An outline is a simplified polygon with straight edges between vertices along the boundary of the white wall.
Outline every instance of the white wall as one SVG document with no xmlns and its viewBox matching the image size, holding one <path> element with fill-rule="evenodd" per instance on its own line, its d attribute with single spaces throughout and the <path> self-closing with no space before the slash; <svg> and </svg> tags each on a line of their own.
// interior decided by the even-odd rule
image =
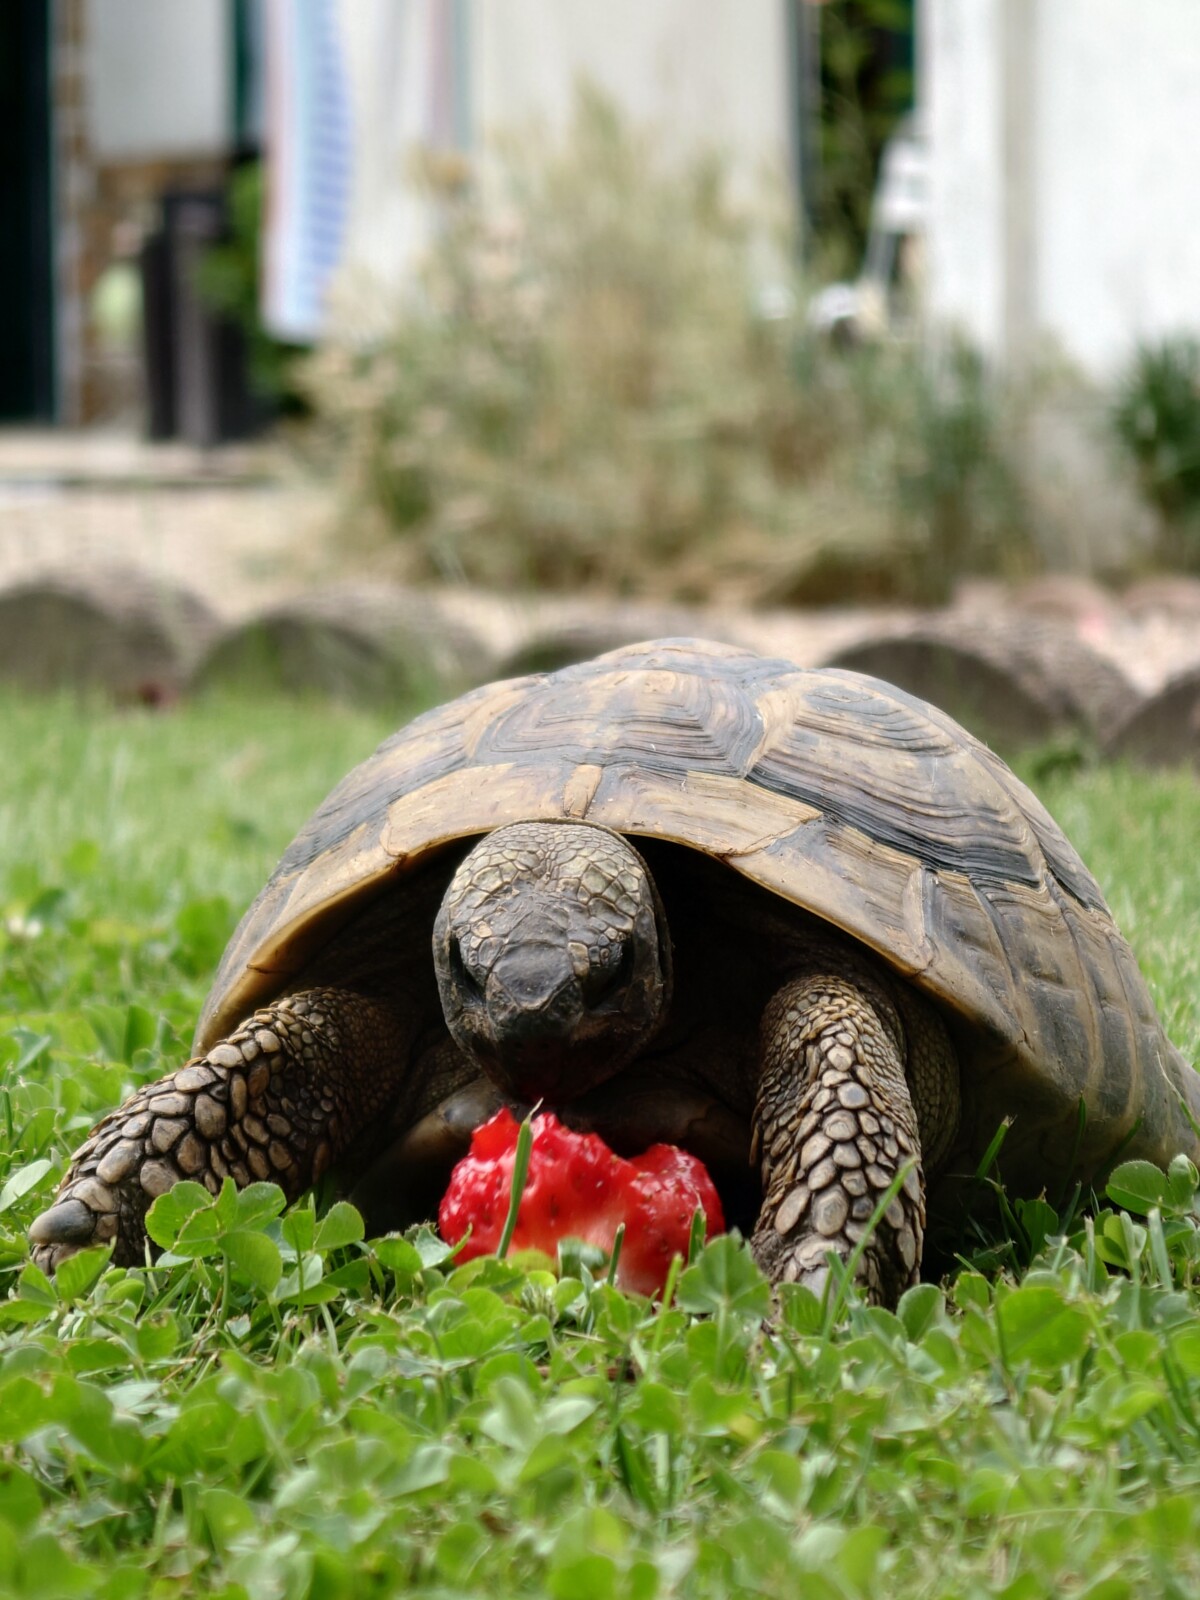
<svg viewBox="0 0 1200 1600">
<path fill-rule="evenodd" d="M 925 0 L 920 17 L 918 60 L 918 105 L 930 152 L 930 221 L 925 258 L 929 307 L 935 318 L 963 328 L 982 348 L 997 350 L 1003 334 L 1003 176 L 1000 87 L 1000 0 Z"/>
<path fill-rule="evenodd" d="M 411 284 L 438 226 L 437 210 L 412 173 L 416 151 L 452 149 L 461 139 L 468 157 L 487 176 L 494 135 L 534 128 L 553 138 L 565 134 L 574 111 L 576 82 L 584 76 L 605 90 L 631 122 L 661 130 L 665 147 L 677 154 L 718 148 L 729 157 L 732 183 L 741 195 L 755 197 L 760 177 L 788 175 L 791 123 L 786 0 L 639 0 L 466 0 L 451 8 L 440 0 L 338 0 L 349 81 L 355 148 L 348 224 L 333 311 L 339 326 L 362 334 L 390 312 L 390 297 Z"/>
<path fill-rule="evenodd" d="M 1113 373 L 1138 339 L 1200 328 L 1200 2 L 1187 0 L 1028 0 L 1024 7 L 1031 31 L 1022 51 L 1003 48 L 1015 0 L 923 0 L 920 15 L 922 101 L 930 141 L 932 209 L 928 255 L 929 309 L 936 320 L 956 323 L 989 352 L 1014 357 L 1013 288 L 1028 296 L 1024 316 L 1035 345 L 1055 345 L 1097 378 Z M 1029 149 L 1026 169 L 1012 155 L 1023 117 Z"/>
<path fill-rule="evenodd" d="M 571 118 L 576 81 L 582 74 L 606 90 L 631 120 L 656 126 L 677 152 L 715 146 L 728 153 L 736 181 L 749 186 L 764 167 L 786 172 L 789 140 L 789 93 L 786 0 L 645 0 L 481 0 L 474 10 L 472 77 L 473 122 L 478 136 L 537 118 L 552 132 L 562 132 Z"/>
<path fill-rule="evenodd" d="M 136 161 L 221 155 L 229 149 L 232 129 L 232 48 L 227 0 L 91 0 L 86 12 L 85 45 L 88 131 L 92 152 L 100 161 Z"/>
<path fill-rule="evenodd" d="M 1039 175 L 1036 208 L 1038 298 L 1043 321 L 1088 365 L 1107 370 L 1122 361 L 1132 340 L 1190 328 L 1200 333 L 1200 4 L 1193 0 L 1043 0 L 1039 7 L 1036 67 Z"/>
</svg>

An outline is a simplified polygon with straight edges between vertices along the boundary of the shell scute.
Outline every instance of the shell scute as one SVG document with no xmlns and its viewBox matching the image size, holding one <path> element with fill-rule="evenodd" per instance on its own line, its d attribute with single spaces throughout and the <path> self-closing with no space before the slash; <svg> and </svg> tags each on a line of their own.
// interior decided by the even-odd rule
<svg viewBox="0 0 1200 1600">
<path fill-rule="evenodd" d="M 619 671 L 576 678 L 548 678 L 487 723 L 475 746 L 474 755 L 482 764 L 507 763 L 540 756 L 549 748 L 574 765 L 601 765 L 615 761 L 666 774 L 710 770 L 740 777 L 762 734 L 762 724 L 754 701 L 737 683 L 657 668 L 637 672 Z"/>
<path fill-rule="evenodd" d="M 811 675 L 791 691 L 792 720 L 782 737 L 777 737 L 747 772 L 748 782 L 806 801 L 846 824 L 934 869 L 963 872 L 974 881 L 1040 881 L 1041 867 L 1031 827 L 1005 786 L 977 761 L 975 744 L 929 717 L 929 708 L 899 690 L 840 670 Z"/>
</svg>

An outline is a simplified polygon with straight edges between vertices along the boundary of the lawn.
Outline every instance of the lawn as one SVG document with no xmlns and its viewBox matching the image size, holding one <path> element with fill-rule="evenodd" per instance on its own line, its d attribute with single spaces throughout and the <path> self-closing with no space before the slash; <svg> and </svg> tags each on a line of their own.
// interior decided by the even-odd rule
<svg viewBox="0 0 1200 1600">
<path fill-rule="evenodd" d="M 264 1185 L 204 1206 L 176 1190 L 156 1225 L 173 1250 L 154 1271 L 103 1271 L 96 1251 L 74 1258 L 52 1284 L 26 1263 L 23 1229 L 52 1192 L 63 1157 L 100 1112 L 183 1056 L 215 961 L 236 919 L 313 803 L 390 729 L 380 719 L 312 706 L 208 704 L 157 715 L 4 701 L 0 714 L 0 1595 L 130 1596 L 550 1595 L 568 1600 L 724 1596 L 1070 1596 L 1195 1595 L 1200 1589 L 1200 1243 L 1192 1171 L 1126 1173 L 1119 1192 L 1132 1209 L 1058 1220 L 1043 1203 L 1017 1208 L 1004 1241 L 945 1283 L 911 1291 L 895 1315 L 850 1302 L 827 1309 L 794 1288 L 775 1307 L 744 1249 L 725 1237 L 679 1273 L 663 1306 L 624 1296 L 582 1264 L 558 1279 L 537 1263 L 481 1261 L 457 1268 L 430 1232 L 366 1242 L 348 1206 L 282 1208 Z M 1041 793 L 1104 885 L 1176 1040 L 1192 1060 L 1200 1053 L 1200 788 L 1194 780 L 1087 767 L 1031 773 Z"/>
</svg>

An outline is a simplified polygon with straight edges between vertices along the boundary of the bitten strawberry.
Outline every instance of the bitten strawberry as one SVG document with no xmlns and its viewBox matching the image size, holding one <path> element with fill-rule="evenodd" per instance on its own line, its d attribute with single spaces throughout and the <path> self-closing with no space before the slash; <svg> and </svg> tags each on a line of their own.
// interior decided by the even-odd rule
<svg viewBox="0 0 1200 1600">
<path fill-rule="evenodd" d="M 529 1168 L 512 1243 L 514 1249 L 533 1248 L 553 1254 L 559 1240 L 571 1236 L 610 1250 L 621 1221 L 626 1227 L 616 1278 L 622 1288 L 650 1295 L 662 1290 L 674 1254 L 686 1255 L 693 1213 L 702 1208 L 707 1221 L 706 1238 L 725 1229 L 721 1203 L 711 1179 L 699 1159 L 673 1145 L 657 1144 L 630 1161 L 619 1157 L 596 1134 L 575 1134 L 549 1112 L 535 1117 Z M 439 1210 L 439 1229 L 446 1242 L 457 1243 L 471 1227 L 471 1234 L 458 1258 L 463 1261 L 496 1250 L 508 1212 L 519 1124 L 505 1108 L 474 1132 L 470 1153 L 457 1164 Z"/>
</svg>

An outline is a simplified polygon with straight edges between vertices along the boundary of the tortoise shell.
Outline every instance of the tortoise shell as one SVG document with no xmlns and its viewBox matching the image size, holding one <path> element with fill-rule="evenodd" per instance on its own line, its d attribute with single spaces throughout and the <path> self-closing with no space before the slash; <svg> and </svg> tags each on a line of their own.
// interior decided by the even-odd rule
<svg viewBox="0 0 1200 1600">
<path fill-rule="evenodd" d="M 227 947 L 197 1031 L 196 1049 L 207 1049 L 256 1007 L 283 993 L 300 969 L 319 970 L 321 948 L 366 901 L 386 888 L 403 895 L 406 876 L 443 847 L 515 820 L 586 819 L 628 836 L 673 841 L 703 853 L 859 941 L 939 1007 L 958 1046 L 964 1096 L 958 1159 L 978 1157 L 1005 1116 L 1016 1118 L 1003 1152 L 1006 1179 L 1037 1186 L 1055 1172 L 1089 1175 L 1119 1153 L 1164 1161 L 1197 1145 L 1182 1102 L 1200 1119 L 1200 1080 L 1166 1038 L 1137 965 L 1087 868 L 1038 800 L 997 757 L 940 710 L 879 680 L 847 670 L 809 670 L 715 642 L 666 640 L 626 647 L 564 670 L 491 684 L 429 712 L 395 734 L 336 787 L 294 840 Z"/>
</svg>

